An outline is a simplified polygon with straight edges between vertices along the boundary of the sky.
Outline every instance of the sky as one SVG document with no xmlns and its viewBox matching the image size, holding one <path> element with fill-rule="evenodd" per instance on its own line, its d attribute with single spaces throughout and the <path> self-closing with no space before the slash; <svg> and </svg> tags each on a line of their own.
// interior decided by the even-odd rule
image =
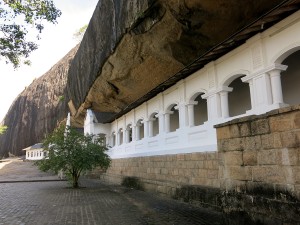
<svg viewBox="0 0 300 225">
<path fill-rule="evenodd" d="M 73 38 L 73 34 L 81 27 L 89 23 L 91 17 L 97 4 L 98 0 L 53 0 L 54 4 L 62 11 L 62 15 L 58 20 L 58 24 L 44 23 L 45 27 L 41 35 L 41 40 L 34 39 L 39 46 L 38 50 L 32 52 L 29 58 L 31 62 L 31 66 L 23 65 L 15 71 L 12 64 L 5 64 L 4 60 L 0 58 L 0 122 L 3 120 L 9 108 L 15 99 L 25 88 L 25 87 L 30 85 L 34 79 L 39 77 L 45 73 L 74 47 L 79 41 Z"/>
</svg>

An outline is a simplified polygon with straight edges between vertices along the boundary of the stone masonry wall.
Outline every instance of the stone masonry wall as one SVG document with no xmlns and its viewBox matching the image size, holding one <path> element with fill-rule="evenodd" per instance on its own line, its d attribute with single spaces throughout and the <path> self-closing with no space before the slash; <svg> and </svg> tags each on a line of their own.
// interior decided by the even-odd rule
<svg viewBox="0 0 300 225">
<path fill-rule="evenodd" d="M 240 118 L 226 123 L 215 126 L 217 130 L 218 146 L 218 152 L 209 152 L 132 158 L 114 159 L 111 166 L 106 172 L 101 174 L 101 178 L 107 181 L 119 184 L 127 178 L 134 178 L 139 181 L 144 190 L 156 192 L 162 194 L 197 205 L 213 208 L 222 211 L 226 214 L 226 221 L 230 224 L 300 224 L 300 105 L 270 111 L 263 115 Z"/>
<path fill-rule="evenodd" d="M 206 152 L 204 153 L 197 153 L 185 154 L 142 157 L 119 159 L 114 159 L 111 166 L 103 177 L 106 180 L 111 182 L 120 184 L 125 177 L 136 177 L 141 181 L 145 190 L 152 191 L 171 196 L 175 194 L 176 190 L 184 185 L 197 185 L 206 186 L 214 188 L 220 188 L 219 177 L 219 156 L 217 152 Z"/>
<path fill-rule="evenodd" d="M 300 132 L 300 105 L 272 111 L 266 114 L 259 116 L 251 116 L 234 120 L 217 126 L 218 149 L 221 160 L 220 169 L 220 185 L 221 189 L 226 191 L 226 195 L 223 202 L 223 209 L 229 211 L 245 211 L 253 217 L 262 217 L 265 215 L 279 220 L 300 222 Z"/>
</svg>

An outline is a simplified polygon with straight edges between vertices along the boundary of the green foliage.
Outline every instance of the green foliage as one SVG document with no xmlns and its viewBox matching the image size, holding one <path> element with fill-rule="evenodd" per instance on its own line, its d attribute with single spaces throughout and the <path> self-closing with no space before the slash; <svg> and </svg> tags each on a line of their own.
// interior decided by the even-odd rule
<svg viewBox="0 0 300 225">
<path fill-rule="evenodd" d="M 43 171 L 48 171 L 50 170 L 56 172 L 63 171 L 71 181 L 74 188 L 79 187 L 78 181 L 80 176 L 83 171 L 90 171 L 96 167 L 100 167 L 106 170 L 109 166 L 111 161 L 109 157 L 106 153 L 107 148 L 103 144 L 103 143 L 93 135 L 85 135 L 72 128 L 68 127 L 61 126 L 51 134 L 47 137 L 43 143 L 44 149 L 47 153 L 47 157 L 42 160 L 37 162 L 39 169 Z"/>
<path fill-rule="evenodd" d="M 58 97 L 59 102 L 60 101 L 64 101 L 65 97 L 62 95 Z"/>
<path fill-rule="evenodd" d="M 37 44 L 31 41 L 26 40 L 28 32 L 28 27 L 34 27 L 40 34 L 44 27 L 43 22 L 45 21 L 50 22 L 54 24 L 57 23 L 57 18 L 61 16 L 61 11 L 55 7 L 52 0 L 5 0 L 0 2 L 0 57 L 5 59 L 5 63 L 12 63 L 15 69 L 19 66 L 21 62 L 21 58 L 28 58 L 29 54 L 33 51 L 37 49 Z M 30 63 L 27 59 L 22 63 L 29 65 Z M 37 37 L 39 40 L 39 33 Z"/>
<path fill-rule="evenodd" d="M 4 133 L 7 129 L 9 127 L 5 126 L 0 126 L 0 135 Z"/>
<path fill-rule="evenodd" d="M 80 39 L 82 39 L 85 32 L 88 26 L 87 24 L 77 30 L 73 35 L 74 38 L 80 41 L 82 40 Z"/>
</svg>

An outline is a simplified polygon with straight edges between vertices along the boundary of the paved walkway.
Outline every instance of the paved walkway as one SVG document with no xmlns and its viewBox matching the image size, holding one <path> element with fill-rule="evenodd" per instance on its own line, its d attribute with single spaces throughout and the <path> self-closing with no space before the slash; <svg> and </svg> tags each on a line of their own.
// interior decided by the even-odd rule
<svg viewBox="0 0 300 225">
<path fill-rule="evenodd" d="M 56 175 L 49 173 L 45 173 L 38 170 L 36 166 L 34 166 L 32 162 L 28 161 L 23 161 L 22 159 L 16 158 L 7 158 L 9 159 L 0 160 L 0 183 L 9 182 L 21 182 L 32 181 L 59 180 L 57 175 Z"/>
<path fill-rule="evenodd" d="M 31 163 L 15 160 L 0 169 L 0 180 L 15 178 L 26 182 L 11 183 L 13 182 L 0 183 L 0 224 L 11 225 L 55 225 L 73 224 L 80 225 L 142 225 L 183 225 L 208 224 L 206 225 L 222 224 L 222 215 L 208 210 L 190 206 L 186 204 L 140 191 L 128 189 L 120 186 L 107 185 L 98 180 L 83 180 L 81 185 L 85 188 L 75 189 L 68 188 L 68 183 L 64 181 L 49 181 L 53 176 L 40 173 Z M 50 182 L 37 181 L 42 179 Z M 13 170 L 18 175 L 12 175 Z M 28 182 L 30 179 L 35 182 Z"/>
</svg>

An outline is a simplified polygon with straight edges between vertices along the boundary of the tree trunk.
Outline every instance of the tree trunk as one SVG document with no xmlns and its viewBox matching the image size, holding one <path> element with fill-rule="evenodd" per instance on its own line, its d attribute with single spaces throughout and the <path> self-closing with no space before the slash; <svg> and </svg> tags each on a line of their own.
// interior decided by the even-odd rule
<svg viewBox="0 0 300 225">
<path fill-rule="evenodd" d="M 79 181 L 79 176 L 76 174 L 72 174 L 73 188 L 79 188 L 78 179 Z"/>
</svg>

